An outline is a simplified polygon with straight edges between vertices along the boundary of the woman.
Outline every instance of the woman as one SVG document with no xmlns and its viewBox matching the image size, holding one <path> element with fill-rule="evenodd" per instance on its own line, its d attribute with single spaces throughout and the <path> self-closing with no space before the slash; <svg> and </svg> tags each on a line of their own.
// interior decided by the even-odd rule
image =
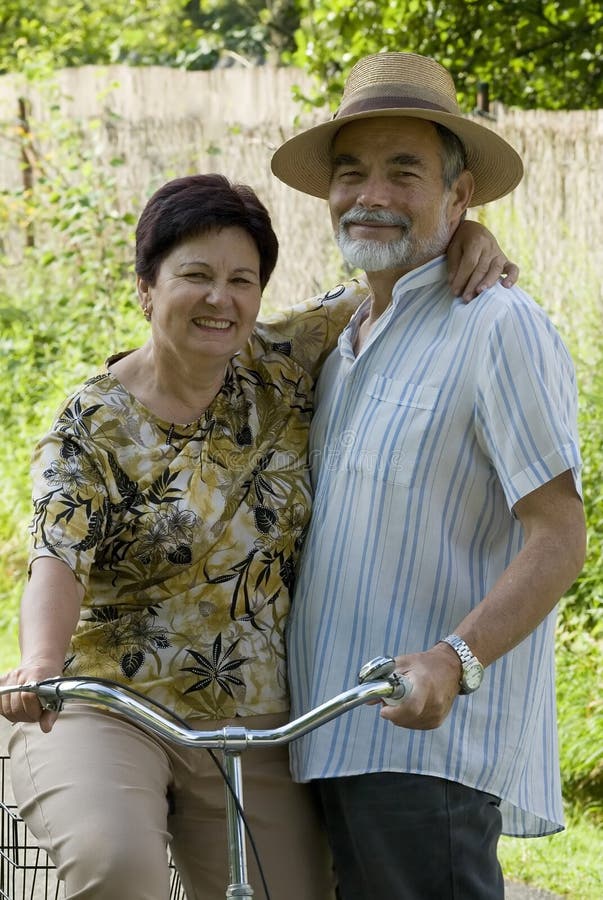
<svg viewBox="0 0 603 900">
<path fill-rule="evenodd" d="M 262 292 L 276 263 L 278 246 L 267 211 L 251 190 L 211 174 L 172 180 L 153 195 L 142 213 L 135 236 L 138 297 L 151 331 L 143 347 L 110 358 L 107 370 L 89 380 L 68 399 L 33 455 L 34 512 L 29 581 L 22 601 L 22 663 L 2 681 L 21 683 L 65 673 L 106 677 L 130 684 L 184 716 L 193 726 L 214 728 L 232 721 L 260 729 L 286 722 L 288 707 L 283 632 L 298 553 L 310 512 L 310 487 L 306 457 L 314 378 L 367 288 L 357 283 L 285 313 L 269 324 L 256 324 Z M 174 748 L 126 722 L 95 709 L 66 709 L 57 720 L 29 694 L 2 697 L 2 713 L 19 724 L 10 740 L 13 785 L 23 817 L 55 862 L 69 898 L 168 898 L 168 874 L 165 849 L 168 839 L 189 900 L 223 897 L 226 880 L 223 786 L 205 753 Z M 290 782 L 286 748 L 254 751 L 245 758 L 246 810 L 274 897 L 319 900 L 330 895 L 330 863 L 307 787 Z M 251 860 L 251 882 L 259 890 L 257 873 Z M 482 248 L 483 237 L 469 242 Z"/>
</svg>

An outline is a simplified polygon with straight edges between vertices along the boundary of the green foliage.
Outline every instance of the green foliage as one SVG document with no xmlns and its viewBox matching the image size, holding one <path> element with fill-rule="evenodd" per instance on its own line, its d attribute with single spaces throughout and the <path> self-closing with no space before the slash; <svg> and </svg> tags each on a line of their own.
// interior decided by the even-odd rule
<svg viewBox="0 0 603 900">
<path fill-rule="evenodd" d="M 268 59 L 277 62 L 282 52 L 294 50 L 293 35 L 300 22 L 295 0 L 173 0 L 125 0 L 117 4 L 112 0 L 97 0 L 94 4 L 81 0 L 46 0 L 37 6 L 22 0 L 4 0 L 0 12 L 0 73 L 16 71 L 33 62 L 55 68 L 96 64 L 161 65 L 191 69 L 211 69 L 222 59 L 261 63 Z"/>
<path fill-rule="evenodd" d="M 581 401 L 579 421 L 583 470 L 583 491 L 588 537 L 586 562 L 574 585 L 562 600 L 558 633 L 558 697 L 561 761 L 565 791 L 575 805 L 588 812 L 596 821 L 603 822 L 603 702 L 600 687 L 603 682 L 603 572 L 601 566 L 603 555 L 603 445 L 601 425 L 603 421 L 603 330 L 600 310 L 587 310 L 583 310 L 583 327 L 574 330 L 568 340 L 576 362 Z"/>
<path fill-rule="evenodd" d="M 294 63 L 317 77 L 321 86 L 310 100 L 315 104 L 336 101 L 340 95 L 345 75 L 361 56 L 386 50 L 411 51 L 434 57 L 453 74 L 465 109 L 473 108 L 479 82 L 488 82 L 491 99 L 525 108 L 567 109 L 572 108 L 595 109 L 603 107 L 603 3 L 594 0 L 557 0 L 553 3 L 536 0 L 368 0 L 360 4 L 343 0 L 298 0 L 302 22 L 296 34 L 297 51 L 290 57 Z"/>
<path fill-rule="evenodd" d="M 295 49 L 294 34 L 299 24 L 299 14 L 295 0 L 200 0 L 191 0 L 187 7 L 188 14 L 203 36 L 202 45 L 213 54 L 214 65 L 223 56 L 259 64 L 269 61 L 277 64 L 283 52 L 291 52 Z"/>
<path fill-rule="evenodd" d="M 579 900 L 599 900 L 603 895 L 603 869 L 600 864 L 601 835 L 600 828 L 593 822 L 573 813 L 568 818 L 565 831 L 545 838 L 529 839 L 502 837 L 499 846 L 499 855 L 504 873 L 512 880 L 539 887 L 544 887 L 558 895 Z"/>
<path fill-rule="evenodd" d="M 15 72 L 32 63 L 49 68 L 95 64 L 163 65 L 202 70 L 233 60 L 250 64 L 292 62 L 317 77 L 320 85 L 310 101 L 315 104 L 332 103 L 340 94 L 344 76 L 355 61 L 365 54 L 388 49 L 410 50 L 435 57 L 452 72 L 466 110 L 473 107 L 479 82 L 489 83 L 491 99 L 526 108 L 600 108 L 603 104 L 603 2 L 599 0 L 372 0 L 357 4 L 346 0 L 193 0 L 124 0 L 120 5 L 108 0 L 86 1 L 48 0 L 35 7 L 23 0 L 4 0 L 0 12 L 0 72 Z"/>
<path fill-rule="evenodd" d="M 601 562 L 603 558 L 603 443 L 602 432 L 603 412 L 603 329 L 599 321 L 592 334 L 593 340 L 599 343 L 598 352 L 593 354 L 588 363 L 582 358 L 578 359 L 577 368 L 580 387 L 580 403 L 579 423 L 582 461 L 582 486 L 587 528 L 588 545 L 585 564 L 576 581 L 561 603 L 559 641 L 571 652 L 581 652 L 580 643 L 583 636 L 587 636 L 603 652 L 603 572 Z M 598 702 L 600 734 L 599 749 L 603 746 L 603 697 Z"/>
<path fill-rule="evenodd" d="M 603 756 L 601 752 L 603 745 L 603 699 L 600 692 L 600 686 L 603 682 L 603 642 L 594 638 L 592 634 L 579 628 L 570 629 L 566 621 L 558 642 L 557 665 L 558 707 L 561 769 L 563 774 L 565 794 L 574 810 L 596 823 L 603 824 Z"/>
<path fill-rule="evenodd" d="M 101 149 L 85 149 L 78 127 L 55 116 L 48 125 L 31 122 L 31 134 L 24 136 L 19 127 L 8 137 L 25 142 L 32 169 L 32 189 L 0 191 L 0 232 L 9 237 L 0 246 L 0 413 L 4 439 L 0 444 L 0 470 L 4 487 L 0 495 L 0 622 L 15 635 L 15 609 L 25 575 L 29 510 L 29 457 L 36 439 L 45 431 L 60 402 L 70 390 L 101 367 L 108 354 L 140 343 L 146 330 L 135 296 L 132 264 L 134 215 L 120 209 L 115 177 L 108 177 Z M 113 172 L 118 173 L 121 160 L 112 160 Z M 50 92 L 47 101 L 52 109 L 54 98 Z"/>
<path fill-rule="evenodd" d="M 32 4 L 23 0 L 4 0 L 0 9 L 0 73 L 18 71 L 33 61 L 44 63 L 50 68 L 57 68 L 90 64 L 173 65 L 195 68 L 194 64 L 187 66 L 188 57 L 197 55 L 199 35 L 185 11 L 187 0 L 124 0 L 118 4 L 110 0 L 96 0 L 95 4 L 80 0 L 46 0 L 41 4 Z"/>
<path fill-rule="evenodd" d="M 588 525 L 588 545 L 586 565 L 564 602 L 563 617 L 570 632 L 579 628 L 590 633 L 596 640 L 603 641 L 603 579 L 601 569 L 603 554 L 603 443 L 601 425 L 603 421 L 603 354 L 601 325 L 592 332 L 594 341 L 599 345 L 591 348 L 587 364 L 582 357 L 578 364 L 581 398 L 580 421 L 581 447 L 583 462 L 583 487 L 585 508 Z"/>
<path fill-rule="evenodd" d="M 596 272 L 586 269 L 579 290 L 569 288 L 565 294 L 564 307 L 556 322 L 568 345 L 575 362 L 579 393 L 579 427 L 582 462 L 582 488 L 588 535 L 588 544 L 585 564 L 576 581 L 561 603 L 559 638 L 560 646 L 571 652 L 586 637 L 601 649 L 603 645 L 603 571 L 601 567 L 603 556 L 603 445 L 601 425 L 603 421 L 603 311 L 597 299 L 600 282 Z M 603 707 L 599 705 L 600 736 L 599 747 L 603 746 Z M 573 281 L 571 265 L 563 279 L 570 285 Z M 566 249 L 572 245 L 568 235 Z M 579 251 L 574 247 L 574 255 Z"/>
</svg>

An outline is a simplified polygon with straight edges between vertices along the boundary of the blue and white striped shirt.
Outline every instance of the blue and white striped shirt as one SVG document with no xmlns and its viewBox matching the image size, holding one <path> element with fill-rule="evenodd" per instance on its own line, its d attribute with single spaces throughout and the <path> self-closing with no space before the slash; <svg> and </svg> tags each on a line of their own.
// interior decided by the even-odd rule
<svg viewBox="0 0 603 900">
<path fill-rule="evenodd" d="M 446 262 L 441 257 L 402 277 L 394 288 L 393 301 L 374 326 L 357 358 L 352 343 L 368 301 L 358 311 L 322 370 L 311 437 L 311 457 L 316 495 L 289 625 L 289 670 L 294 716 L 357 682 L 359 666 L 376 655 L 412 653 L 429 647 L 451 631 L 479 603 L 522 546 L 522 527 L 511 511 L 517 500 L 568 469 L 573 471 L 578 490 L 580 462 L 576 426 L 576 388 L 573 364 L 558 334 L 541 308 L 521 291 L 496 286 L 467 306 L 448 289 Z M 537 835 L 559 830 L 563 823 L 557 746 L 554 673 L 554 612 L 526 640 L 487 669 L 478 692 L 457 699 L 446 722 L 433 732 L 397 728 L 379 718 L 375 707 L 362 707 L 293 743 L 292 768 L 298 781 L 389 770 L 422 773 L 461 782 L 501 797 L 505 833 Z"/>
</svg>

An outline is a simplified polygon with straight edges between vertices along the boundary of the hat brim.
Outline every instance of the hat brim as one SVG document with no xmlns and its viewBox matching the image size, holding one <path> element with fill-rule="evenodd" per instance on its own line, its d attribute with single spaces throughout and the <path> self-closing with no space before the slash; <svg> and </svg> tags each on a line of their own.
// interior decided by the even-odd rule
<svg viewBox="0 0 603 900">
<path fill-rule="evenodd" d="M 396 107 L 366 111 L 341 117 L 311 128 L 288 140 L 277 149 L 271 160 L 272 172 L 282 181 L 297 190 L 324 199 L 328 197 L 332 171 L 331 148 L 336 134 L 345 125 L 356 120 L 386 117 L 403 117 L 418 118 L 442 124 L 459 137 L 465 147 L 467 167 L 474 177 L 475 186 L 470 206 L 478 206 L 506 195 L 516 187 L 523 175 L 523 164 L 518 154 L 505 140 L 492 130 L 470 119 L 438 110 Z"/>
</svg>

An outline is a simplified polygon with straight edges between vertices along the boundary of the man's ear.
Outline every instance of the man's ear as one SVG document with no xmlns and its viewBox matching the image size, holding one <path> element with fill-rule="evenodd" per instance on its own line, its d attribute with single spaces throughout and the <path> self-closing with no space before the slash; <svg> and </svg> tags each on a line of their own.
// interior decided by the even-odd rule
<svg viewBox="0 0 603 900">
<path fill-rule="evenodd" d="M 449 212 L 451 217 L 456 223 L 460 222 L 471 201 L 474 189 L 474 180 L 470 171 L 465 169 L 457 179 L 450 193 L 450 199 Z"/>
</svg>

